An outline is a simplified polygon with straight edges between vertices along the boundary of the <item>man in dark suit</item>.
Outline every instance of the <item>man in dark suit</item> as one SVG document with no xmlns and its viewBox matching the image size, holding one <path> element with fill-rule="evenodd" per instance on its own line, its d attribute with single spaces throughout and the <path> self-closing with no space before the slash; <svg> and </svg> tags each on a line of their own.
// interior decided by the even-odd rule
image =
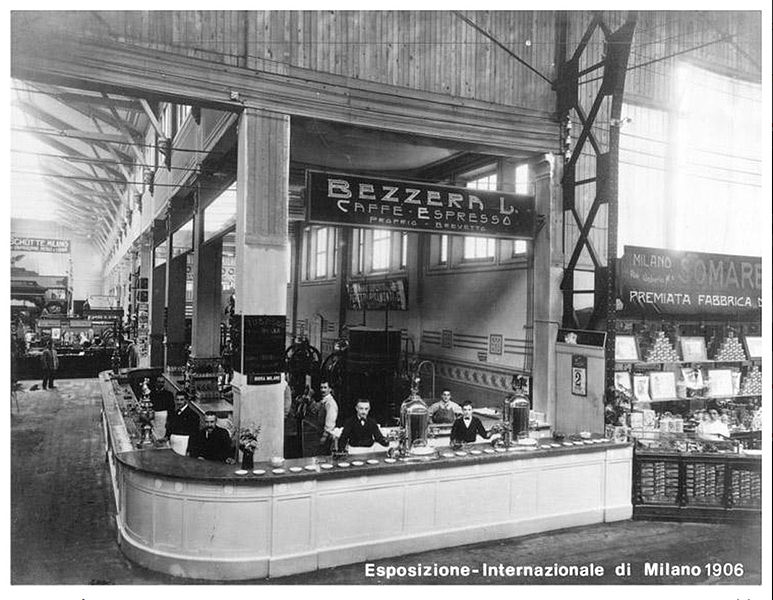
<svg viewBox="0 0 773 600">
<path fill-rule="evenodd" d="M 338 444 L 339 449 L 345 449 L 347 444 L 353 447 L 372 447 L 375 441 L 385 447 L 389 445 L 388 441 L 383 435 L 376 421 L 368 416 L 370 408 L 370 402 L 366 399 L 359 399 L 356 405 L 356 414 L 348 419 L 344 425 Z"/>
<path fill-rule="evenodd" d="M 57 353 L 52 339 L 49 339 L 41 356 L 41 362 L 43 375 L 42 388 L 44 391 L 48 388 L 55 389 L 54 380 L 55 374 L 58 369 L 59 362 Z"/>
<path fill-rule="evenodd" d="M 176 409 L 167 415 L 165 427 L 166 436 L 169 440 L 173 450 L 180 454 L 186 454 L 188 449 L 191 438 L 199 432 L 200 424 L 199 416 L 195 409 L 189 405 L 186 397 L 180 393 L 175 399 Z"/>
<path fill-rule="evenodd" d="M 489 434 L 485 429 L 480 420 L 473 413 L 472 403 L 469 400 L 462 403 L 462 416 L 455 421 L 452 427 L 450 435 L 450 440 L 452 444 L 467 443 L 471 443 L 476 441 L 478 434 L 485 439 L 489 439 Z"/>
<path fill-rule="evenodd" d="M 205 414 L 204 426 L 191 440 L 189 446 L 189 452 L 192 457 L 204 460 L 223 462 L 230 464 L 234 463 L 233 453 L 233 449 L 230 436 L 226 430 L 216 425 L 217 418 L 214 412 L 208 410 Z"/>
</svg>

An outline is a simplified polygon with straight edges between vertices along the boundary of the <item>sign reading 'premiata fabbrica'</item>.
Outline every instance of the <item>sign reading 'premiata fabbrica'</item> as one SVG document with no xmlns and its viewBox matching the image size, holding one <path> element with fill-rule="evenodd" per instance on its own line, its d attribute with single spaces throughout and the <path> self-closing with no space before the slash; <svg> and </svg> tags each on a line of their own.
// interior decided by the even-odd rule
<svg viewBox="0 0 773 600">
<path fill-rule="evenodd" d="M 354 226 L 508 238 L 533 239 L 535 230 L 535 196 L 395 180 L 311 171 L 307 171 L 306 189 L 307 193 L 307 220 L 312 223 L 348 225 Z"/>
<path fill-rule="evenodd" d="M 760 317 L 762 304 L 762 273 L 761 258 L 755 257 L 677 251 L 625 245 L 625 252 L 619 262 L 618 279 L 618 292 L 627 312 L 636 314 L 679 315 L 712 315 L 745 319 L 756 319 Z"/>
</svg>

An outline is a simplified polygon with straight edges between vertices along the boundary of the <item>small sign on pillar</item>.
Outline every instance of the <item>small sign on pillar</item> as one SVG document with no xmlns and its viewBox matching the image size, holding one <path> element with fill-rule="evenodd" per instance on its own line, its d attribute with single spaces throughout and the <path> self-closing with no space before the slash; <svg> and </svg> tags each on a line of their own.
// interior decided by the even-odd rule
<svg viewBox="0 0 773 600">
<path fill-rule="evenodd" d="M 242 339 L 243 366 L 248 385 L 267 385 L 280 383 L 284 367 L 286 324 L 286 315 L 243 315 Z"/>
<path fill-rule="evenodd" d="M 583 396 L 587 396 L 587 356 L 581 355 L 572 355 L 571 391 L 573 395 Z"/>
</svg>

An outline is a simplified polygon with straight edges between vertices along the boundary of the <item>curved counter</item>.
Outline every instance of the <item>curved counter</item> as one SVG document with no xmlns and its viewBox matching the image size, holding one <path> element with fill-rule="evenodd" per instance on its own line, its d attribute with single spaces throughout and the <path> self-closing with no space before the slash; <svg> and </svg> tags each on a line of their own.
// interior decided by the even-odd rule
<svg viewBox="0 0 773 600">
<path fill-rule="evenodd" d="M 631 475 L 632 453 L 630 445 L 601 441 L 565 446 L 495 452 L 487 445 L 474 446 L 459 454 L 443 448 L 437 458 L 387 462 L 382 454 L 348 457 L 346 467 L 328 458 L 286 460 L 281 473 L 274 473 L 271 465 L 256 463 L 255 469 L 266 473 L 236 474 L 240 466 L 201 461 L 177 455 L 168 449 L 133 450 L 109 375 L 101 375 L 108 458 L 116 496 L 119 543 L 126 556 L 148 568 L 183 577 L 219 580 L 251 579 L 278 576 L 415 552 L 631 517 Z"/>
</svg>

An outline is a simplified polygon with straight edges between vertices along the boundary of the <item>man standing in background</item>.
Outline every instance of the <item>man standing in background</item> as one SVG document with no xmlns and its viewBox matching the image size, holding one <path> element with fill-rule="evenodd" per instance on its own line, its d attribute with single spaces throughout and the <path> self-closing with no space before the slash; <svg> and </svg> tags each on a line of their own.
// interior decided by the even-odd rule
<svg viewBox="0 0 773 600">
<path fill-rule="evenodd" d="M 44 390 L 48 388 L 55 389 L 54 380 L 55 373 L 58 369 L 58 356 L 53 344 L 53 340 L 49 339 L 41 356 L 42 369 L 43 373 L 42 387 Z"/>
</svg>

